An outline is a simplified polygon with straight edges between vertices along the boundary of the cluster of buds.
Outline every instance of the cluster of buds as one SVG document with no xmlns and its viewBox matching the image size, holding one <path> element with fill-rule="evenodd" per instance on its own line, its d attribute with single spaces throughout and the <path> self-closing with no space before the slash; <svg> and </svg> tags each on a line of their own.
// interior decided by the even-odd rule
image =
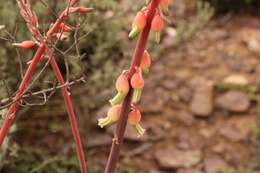
<svg viewBox="0 0 260 173">
<path fill-rule="evenodd" d="M 76 7 L 72 7 L 67 8 L 62 14 L 60 18 L 55 24 L 51 25 L 51 27 L 49 31 L 46 33 L 47 37 L 54 37 L 60 40 L 64 40 L 68 37 L 64 33 L 73 31 L 75 29 L 74 28 L 60 21 L 68 16 L 68 14 L 75 13 L 84 14 L 89 12 L 93 10 L 92 8 L 88 8 L 80 6 Z M 38 20 L 36 16 L 33 12 L 30 11 L 26 13 L 26 11 L 22 8 L 23 6 L 18 1 L 19 6 L 21 6 L 21 13 L 25 20 L 26 20 L 28 27 L 30 30 L 33 36 L 35 36 L 38 34 L 39 34 L 37 29 L 38 27 Z M 18 48 L 29 49 L 39 44 L 36 41 L 32 40 L 27 40 L 19 43 L 13 43 L 12 45 Z M 77 1 L 78 0 L 73 0 L 72 2 L 71 0 L 71 5 L 74 5 Z M 28 5 L 30 4 L 25 4 Z"/>
<path fill-rule="evenodd" d="M 116 85 L 115 85 L 117 92 L 116 96 L 110 100 L 111 106 L 112 106 L 108 111 L 107 116 L 98 120 L 98 125 L 102 128 L 106 126 L 111 125 L 115 123 L 120 119 L 120 115 L 122 110 L 122 102 L 126 97 L 131 90 L 132 92 L 131 109 L 128 116 L 128 124 L 132 126 L 139 136 L 141 136 L 145 133 L 145 129 L 142 128 L 140 124 L 141 118 L 141 113 L 137 105 L 141 98 L 142 92 L 144 85 L 144 81 L 143 76 L 149 73 L 149 71 L 152 61 L 148 51 L 145 50 L 138 65 L 134 67 L 134 72 L 130 75 L 129 71 L 123 71 L 119 76 L 116 81 Z M 160 43 L 160 38 L 161 32 L 164 26 L 163 15 L 168 15 L 169 0 L 160 0 L 160 6 L 156 10 L 151 22 L 151 29 L 154 33 L 156 42 Z M 147 1 L 147 6 L 143 7 L 137 14 L 134 19 L 131 32 L 129 33 L 129 37 L 133 38 L 143 31 L 147 25 L 147 20 L 148 12 L 152 4 L 148 4 L 151 1 Z"/>
<path fill-rule="evenodd" d="M 156 13 L 152 21 L 151 29 L 154 33 L 155 37 L 155 41 L 158 43 L 160 42 L 161 34 L 162 28 L 163 30 L 164 24 L 163 15 L 168 15 L 169 0 L 160 0 L 160 8 L 156 9 Z M 129 34 L 129 37 L 132 38 L 136 37 L 139 33 L 143 31 L 147 24 L 147 13 L 149 9 L 149 5 L 144 7 L 136 14 L 132 24 L 132 29 Z M 147 3 L 148 5 L 150 1 L 147 1 Z"/>
<path fill-rule="evenodd" d="M 119 76 L 116 81 L 116 85 L 115 85 L 117 92 L 117 93 L 114 98 L 111 99 L 110 102 L 112 106 L 108 111 L 107 116 L 98 120 L 98 125 L 102 128 L 106 126 L 111 125 L 115 123 L 119 120 L 122 106 L 121 104 L 129 92 L 131 87 L 133 89 L 133 93 L 132 100 L 131 110 L 128 117 L 128 124 L 131 125 L 138 135 L 138 136 L 142 136 L 146 130 L 141 127 L 140 123 L 141 119 L 141 115 L 140 111 L 137 107 L 136 104 L 140 101 L 142 90 L 144 86 L 144 83 L 143 74 L 147 74 L 151 65 L 151 58 L 148 52 L 146 51 L 145 51 L 142 58 L 140 66 L 135 68 L 135 72 L 129 81 L 128 76 L 128 71 L 123 71 Z"/>
</svg>

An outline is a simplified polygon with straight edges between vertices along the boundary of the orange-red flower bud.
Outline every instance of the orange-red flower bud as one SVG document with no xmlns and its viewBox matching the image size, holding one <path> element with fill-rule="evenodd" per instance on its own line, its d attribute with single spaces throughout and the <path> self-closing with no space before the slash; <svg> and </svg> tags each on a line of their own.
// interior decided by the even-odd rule
<svg viewBox="0 0 260 173">
<path fill-rule="evenodd" d="M 13 43 L 12 45 L 19 48 L 29 49 L 36 45 L 36 42 L 31 40 L 27 40 L 29 41 L 24 41 L 20 43 Z"/>
<path fill-rule="evenodd" d="M 168 15 L 169 13 L 169 9 L 168 11 L 170 0 L 160 0 L 160 6 L 161 10 L 164 15 Z"/>
<path fill-rule="evenodd" d="M 65 32 L 73 31 L 72 30 L 72 28 L 64 23 L 61 23 L 60 26 L 61 30 Z"/>
<path fill-rule="evenodd" d="M 144 86 L 144 80 L 141 73 L 139 71 L 137 72 L 132 76 L 131 81 L 131 86 L 135 89 L 142 89 Z"/>
<path fill-rule="evenodd" d="M 143 11 L 139 11 L 135 17 L 133 22 L 132 25 L 132 29 L 130 33 L 129 32 L 129 37 L 132 38 L 139 34 L 145 27 L 147 22 L 147 17 Z"/>
<path fill-rule="evenodd" d="M 125 74 L 123 72 L 118 78 L 116 82 L 116 89 L 118 93 L 117 94 L 114 98 L 110 100 L 110 103 L 113 105 L 119 104 L 126 96 L 128 93 L 130 88 L 128 79 L 127 78 Z"/>
<path fill-rule="evenodd" d="M 151 58 L 148 52 L 149 51 L 144 51 L 143 58 L 142 56 L 140 67 L 144 73 L 148 73 L 149 71 L 149 69 L 151 65 Z"/>
<path fill-rule="evenodd" d="M 88 8 L 80 6 L 78 7 L 70 7 L 68 12 L 71 13 L 87 13 L 93 10 L 92 8 Z"/>
<path fill-rule="evenodd" d="M 156 38 L 155 38 L 157 43 L 161 42 L 160 41 L 160 35 L 162 30 L 164 26 L 164 22 L 163 19 L 160 14 L 156 14 L 153 19 L 151 28 L 152 30 L 153 31 L 154 31 L 156 35 L 155 34 Z"/>
<path fill-rule="evenodd" d="M 102 128 L 108 125 L 111 125 L 117 122 L 120 116 L 122 106 L 121 108 L 121 105 L 116 105 L 112 107 L 108 110 L 107 117 L 99 119 L 98 121 L 98 125 Z"/>
<path fill-rule="evenodd" d="M 142 75 L 142 74 L 138 69 L 138 72 L 137 72 L 132 76 L 131 81 L 131 85 L 134 90 L 133 92 L 132 101 L 134 103 L 138 103 L 140 100 L 142 94 L 142 90 L 144 86 L 144 81 Z"/>
<path fill-rule="evenodd" d="M 133 110 L 129 113 L 128 119 L 128 123 L 131 125 L 135 125 L 138 124 L 141 120 L 141 114 L 139 110 L 137 109 Z"/>
<path fill-rule="evenodd" d="M 125 74 L 121 74 L 118 78 L 116 82 L 116 88 L 118 92 L 121 92 L 128 93 L 130 86 L 129 87 L 129 82 Z"/>
<path fill-rule="evenodd" d="M 133 127 L 136 132 L 137 132 L 138 136 L 142 136 L 145 132 L 145 129 L 142 128 L 140 124 L 141 118 L 141 114 L 139 110 L 137 109 L 132 110 L 129 114 L 128 119 L 128 123 Z"/>
</svg>

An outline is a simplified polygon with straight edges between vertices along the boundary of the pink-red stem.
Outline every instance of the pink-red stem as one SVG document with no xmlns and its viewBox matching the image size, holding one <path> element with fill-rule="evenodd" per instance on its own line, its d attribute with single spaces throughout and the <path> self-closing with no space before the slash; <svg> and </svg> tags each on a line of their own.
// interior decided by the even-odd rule
<svg viewBox="0 0 260 173">
<path fill-rule="evenodd" d="M 50 63 L 52 67 L 54 73 L 58 81 L 59 81 L 60 85 L 64 85 L 66 87 L 64 87 L 62 88 L 62 92 L 68 115 L 70 122 L 71 127 L 74 140 L 76 144 L 76 149 L 78 157 L 80 163 L 81 171 L 83 173 L 87 173 L 85 157 L 83 147 L 81 141 L 80 134 L 78 129 L 77 120 L 74 111 L 73 106 L 69 92 L 67 89 L 67 87 L 65 85 L 65 82 L 63 78 L 59 68 L 54 58 L 54 57 L 51 56 L 50 51 L 49 53 Z"/>
<path fill-rule="evenodd" d="M 128 116 L 130 109 L 132 97 L 133 90 L 131 87 L 130 91 L 124 100 L 122 104 L 122 109 L 120 114 L 120 118 L 118 122 L 115 134 L 115 137 L 112 143 L 112 144 L 109 157 L 106 166 L 104 173 L 114 173 L 116 168 L 117 162 L 119 158 L 120 153 L 120 149 L 124 139 L 124 135 L 126 128 Z M 132 61 L 129 73 L 128 80 L 130 80 L 135 71 L 135 68 L 140 66 L 141 59 L 145 49 L 150 31 L 151 27 L 152 20 L 155 14 L 157 8 L 159 4 L 159 0 L 152 0 L 149 9 L 147 16 L 147 23 L 145 28 L 141 34 L 138 40 L 132 60 Z"/>
</svg>

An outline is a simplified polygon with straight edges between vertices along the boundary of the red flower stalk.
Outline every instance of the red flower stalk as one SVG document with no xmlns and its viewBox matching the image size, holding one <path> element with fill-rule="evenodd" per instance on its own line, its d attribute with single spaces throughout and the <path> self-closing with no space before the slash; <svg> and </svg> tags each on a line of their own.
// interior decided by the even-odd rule
<svg viewBox="0 0 260 173">
<path fill-rule="evenodd" d="M 130 85 L 129 87 L 129 83 L 127 77 L 123 72 L 118 78 L 116 82 L 116 89 L 118 93 L 117 94 L 114 98 L 110 100 L 111 105 L 115 105 L 118 104 L 125 98 L 129 91 Z"/>
<path fill-rule="evenodd" d="M 36 44 L 36 42 L 31 40 L 27 40 L 29 41 L 24 41 L 20 43 L 13 43 L 12 45 L 19 48 L 29 49 L 35 46 Z"/>
<path fill-rule="evenodd" d="M 131 123 L 135 122 L 135 123 L 139 121 L 140 114 L 139 114 L 135 112 L 133 117 L 130 113 L 131 118 L 128 118 L 132 105 L 132 98 L 134 91 L 134 90 L 131 85 L 131 87 L 125 99 L 122 102 L 122 106 L 119 119 L 117 125 L 117 127 L 115 133 L 115 137 L 113 141 L 112 142 L 111 150 L 109 156 L 104 173 L 114 173 L 115 171 L 120 152 L 120 149 L 124 139 L 124 135 L 126 128 L 127 122 Z M 130 82 L 137 69 L 139 69 L 147 42 L 149 34 L 151 29 L 152 21 L 159 7 L 160 0 L 151 0 L 151 3 L 147 5 L 145 13 L 139 14 L 140 16 L 144 16 L 145 14 L 145 22 L 140 22 L 144 25 L 140 25 L 138 29 L 142 28 L 141 29 L 141 33 L 137 42 L 136 48 L 133 56 L 131 66 L 128 72 L 128 81 Z M 133 29 L 136 30 L 135 28 L 138 20 L 136 18 L 133 24 Z M 133 31 L 132 30 L 133 34 L 130 34 L 130 37 L 135 35 L 137 34 Z M 140 19 L 144 20 L 144 17 L 140 17 Z"/>
<path fill-rule="evenodd" d="M 6 115 L 0 130 L 0 145 L 2 144 L 5 137 L 8 131 L 17 111 L 19 104 L 18 104 L 28 85 L 30 80 L 33 75 L 37 65 L 42 58 L 46 52 L 49 58 L 50 58 L 50 62 L 54 73 L 58 80 L 61 85 L 65 85 L 65 83 L 58 66 L 49 48 L 47 47 L 48 43 L 48 39 L 54 34 L 60 30 L 60 27 L 63 22 L 68 16 L 67 9 L 71 8 L 72 6 L 76 4 L 77 0 L 70 0 L 68 6 L 64 12 L 60 16 L 52 27 L 48 30 L 46 37 L 41 36 L 38 27 L 38 22 L 37 18 L 31 10 L 29 2 L 26 0 L 17 0 L 18 4 L 20 8 L 22 17 L 24 18 L 26 22 L 28 27 L 32 34 L 40 43 L 38 48 L 24 76 L 14 99 Z M 87 173 L 85 158 L 83 148 L 80 137 L 76 119 L 72 103 L 69 92 L 68 93 L 67 87 L 63 87 L 62 90 L 63 95 L 70 122 L 71 126 L 72 132 L 76 146 L 77 153 L 79 160 L 82 173 Z M 32 46 L 32 41 L 31 44 L 25 43 L 17 44 L 13 45 L 19 47 L 28 48 Z M 79 11 L 80 13 L 83 11 Z"/>
</svg>

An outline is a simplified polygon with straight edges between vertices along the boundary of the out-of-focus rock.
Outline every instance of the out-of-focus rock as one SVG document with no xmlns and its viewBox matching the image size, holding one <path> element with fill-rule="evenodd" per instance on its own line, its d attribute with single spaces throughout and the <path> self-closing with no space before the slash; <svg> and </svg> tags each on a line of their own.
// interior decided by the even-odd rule
<svg viewBox="0 0 260 173">
<path fill-rule="evenodd" d="M 224 84 L 235 85 L 243 86 L 248 85 L 249 82 L 248 81 L 246 77 L 245 76 L 236 74 L 237 75 L 231 75 L 227 77 L 223 80 Z"/>
<path fill-rule="evenodd" d="M 250 106 L 250 100 L 247 94 L 244 93 L 240 91 L 229 91 L 217 97 L 216 101 L 216 105 L 221 108 L 228 111 L 233 112 L 244 112 L 248 110 Z"/>
<path fill-rule="evenodd" d="M 155 157 L 158 162 L 160 167 L 164 169 L 168 169 L 185 168 L 189 168 L 196 165 L 200 162 L 202 158 L 202 154 L 200 150 L 187 150 L 185 151 L 179 150 L 175 148 L 166 148 L 168 149 L 163 149 L 156 152 Z"/>
<path fill-rule="evenodd" d="M 190 105 L 190 109 L 192 113 L 198 116 L 207 117 L 212 113 L 213 109 L 213 86 L 212 82 L 210 82 L 208 81 L 203 84 L 199 85 L 195 90 L 194 93 L 193 98 Z"/>
<path fill-rule="evenodd" d="M 221 169 L 222 169 L 228 166 L 226 162 L 221 157 L 217 155 L 212 155 L 210 156 L 206 156 L 206 158 L 204 160 L 204 165 L 206 173 L 215 173 Z"/>
</svg>

